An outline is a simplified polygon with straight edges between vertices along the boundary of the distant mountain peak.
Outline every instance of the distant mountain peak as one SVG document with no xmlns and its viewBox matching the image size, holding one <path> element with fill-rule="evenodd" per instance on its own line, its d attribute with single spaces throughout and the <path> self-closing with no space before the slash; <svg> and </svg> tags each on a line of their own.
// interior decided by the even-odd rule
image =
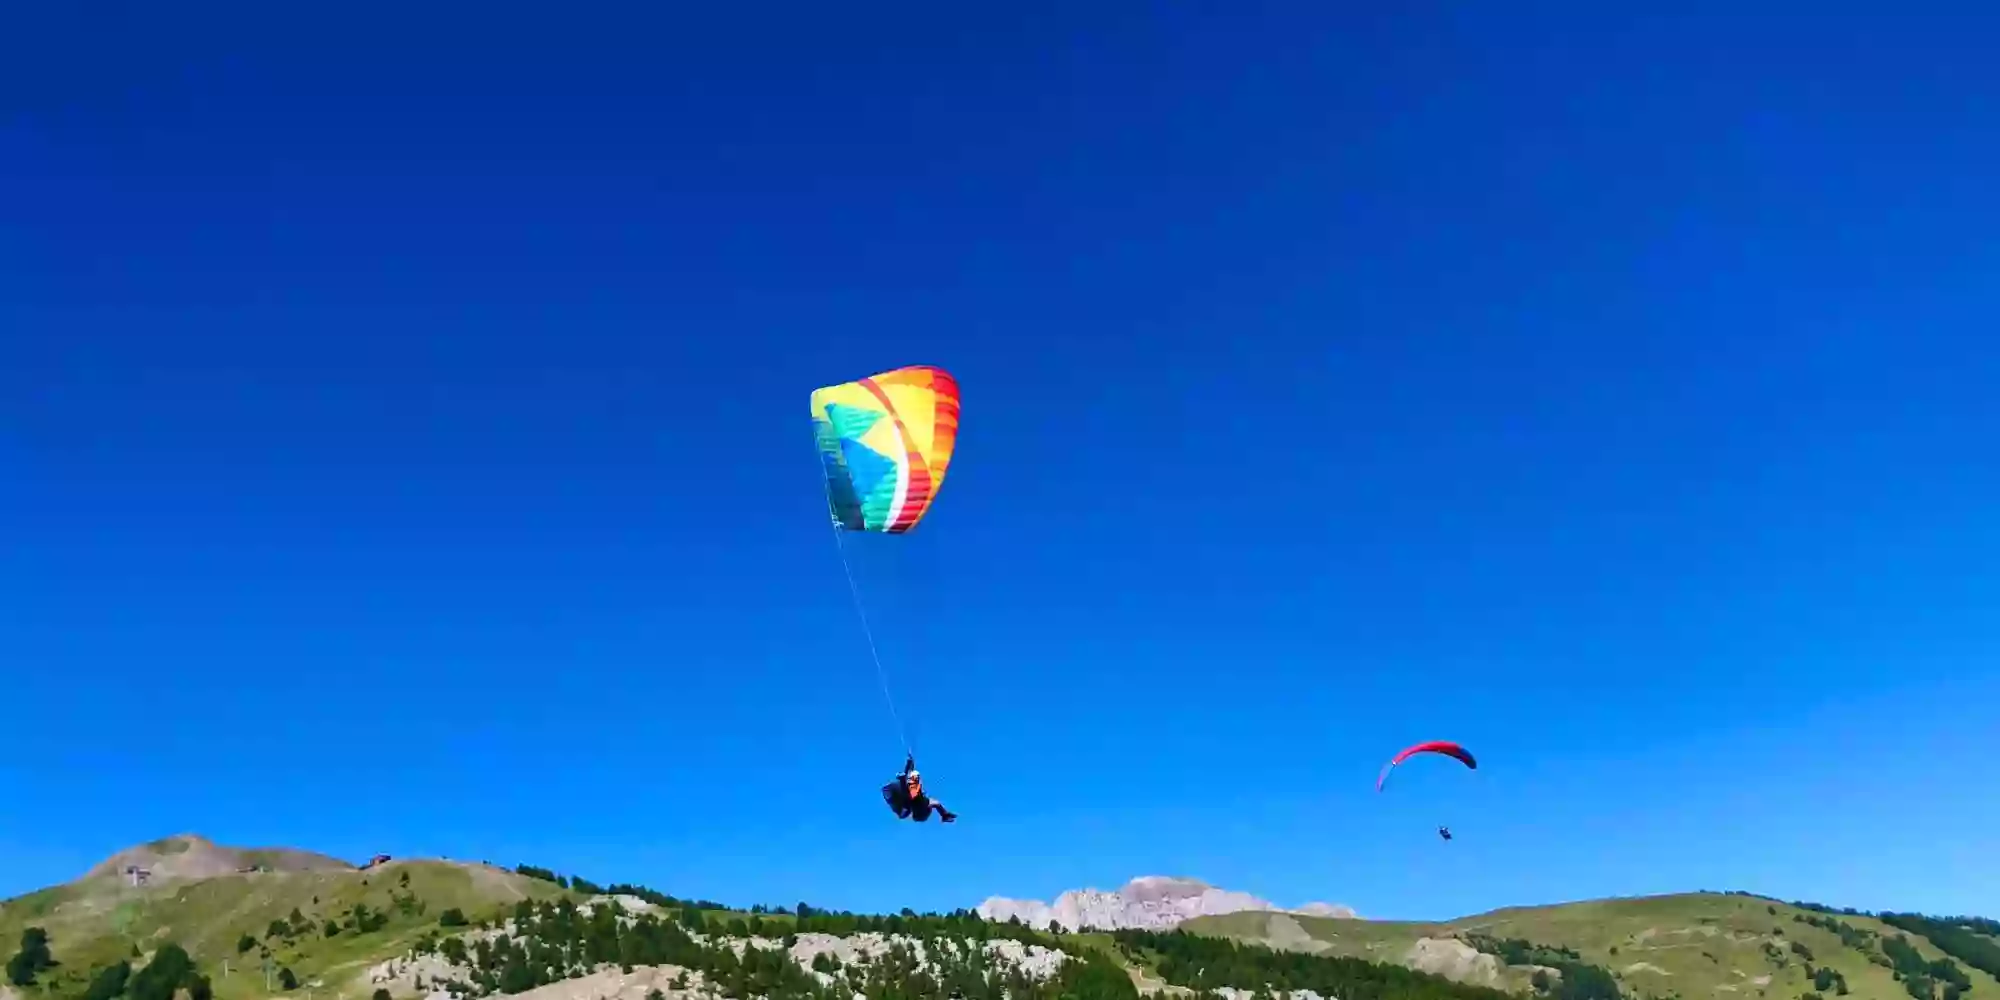
<svg viewBox="0 0 2000 1000">
<path fill-rule="evenodd" d="M 988 898 L 976 908 L 980 917 L 1002 922 L 1012 919 L 1040 928 L 1052 921 L 1065 930 L 1096 929 L 1167 928 L 1192 918 L 1248 911 L 1293 912 L 1311 916 L 1357 918 L 1352 908 L 1337 904 L 1313 903 L 1292 911 L 1250 894 L 1217 888 L 1202 880 L 1183 876 L 1146 875 L 1135 878 L 1113 892 L 1090 888 L 1062 892 L 1052 903 L 996 897 Z"/>
</svg>

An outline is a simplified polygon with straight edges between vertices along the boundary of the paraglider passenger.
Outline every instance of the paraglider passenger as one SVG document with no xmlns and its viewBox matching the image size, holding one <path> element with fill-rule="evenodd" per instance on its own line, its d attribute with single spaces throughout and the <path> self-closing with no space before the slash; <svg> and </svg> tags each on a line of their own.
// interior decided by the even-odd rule
<svg viewBox="0 0 2000 1000">
<path fill-rule="evenodd" d="M 1452 840 L 1453 836 L 1448 827 L 1442 825 L 1438 827 L 1438 832 L 1443 840 L 1448 841 Z"/>
<path fill-rule="evenodd" d="M 920 823 L 928 820 L 934 809 L 942 822 L 951 824 L 957 817 L 940 802 L 929 797 L 923 789 L 920 772 L 915 768 L 913 756 L 907 759 L 902 773 L 881 789 L 885 801 L 898 818 L 907 818 Z"/>
</svg>

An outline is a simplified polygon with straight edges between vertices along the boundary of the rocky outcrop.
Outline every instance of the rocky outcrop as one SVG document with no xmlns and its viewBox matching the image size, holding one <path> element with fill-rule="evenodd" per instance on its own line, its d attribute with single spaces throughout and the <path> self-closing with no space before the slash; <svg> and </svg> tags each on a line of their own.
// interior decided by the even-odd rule
<svg viewBox="0 0 2000 1000">
<path fill-rule="evenodd" d="M 978 905 L 977 914 L 986 919 L 1001 922 L 1015 919 L 1039 929 L 1052 921 L 1064 929 L 1164 929 L 1193 918 L 1249 911 L 1292 912 L 1314 916 L 1353 918 L 1357 915 L 1349 907 L 1316 902 L 1291 911 L 1248 893 L 1219 889 L 1195 879 L 1159 876 L 1146 876 L 1134 879 L 1116 891 L 1085 889 L 1063 892 L 1053 903 L 993 897 Z"/>
<path fill-rule="evenodd" d="M 843 936 L 812 932 L 792 934 L 783 939 L 694 933 L 688 935 L 697 944 L 728 947 L 740 958 L 751 952 L 782 952 L 827 988 L 851 981 L 816 967 L 815 959 L 831 957 L 839 968 L 863 967 L 904 948 L 917 967 L 936 974 L 947 960 L 961 960 L 975 951 L 982 954 L 985 963 L 1002 971 L 1012 970 L 1038 981 L 1057 976 L 1069 956 L 1060 950 L 1003 939 L 952 939 L 866 932 Z M 576 964 L 561 969 L 561 981 L 509 996 L 531 1000 L 644 1000 L 657 990 L 669 1000 L 721 1000 L 723 994 L 706 982 L 701 972 L 672 966 L 629 966 Z M 427 1000 L 462 1000 L 493 995 L 471 984 L 473 966 L 450 961 L 442 950 L 424 946 L 363 969 L 354 984 L 364 989 L 394 987 Z M 527 948 L 515 920 L 484 930 L 470 930 L 454 935 L 470 952 L 505 938 L 510 947 Z M 629 926 L 636 919 L 621 897 L 598 896 L 577 908 L 586 915 L 597 906 L 614 905 L 620 922 Z"/>
<path fill-rule="evenodd" d="M 1329 950 L 1333 947 L 1331 943 L 1315 939 L 1291 914 L 1273 913 L 1266 919 L 1266 929 L 1263 943 L 1275 950 L 1317 952 Z"/>
<path fill-rule="evenodd" d="M 624 970 L 612 965 L 577 978 L 567 979 L 512 995 L 513 1000 L 644 1000 L 656 993 L 670 1000 L 688 1000 L 713 996 L 715 992 L 708 988 L 699 973 L 691 973 L 674 966 L 642 966 Z M 429 1000 L 452 1000 L 450 994 L 440 991 L 429 995 Z"/>
<path fill-rule="evenodd" d="M 1422 937 L 1413 943 L 1402 959 L 1404 964 L 1416 970 L 1440 975 L 1460 982 L 1491 986 L 1499 983 L 1501 964 L 1495 956 L 1483 953 L 1456 939 Z"/>
</svg>

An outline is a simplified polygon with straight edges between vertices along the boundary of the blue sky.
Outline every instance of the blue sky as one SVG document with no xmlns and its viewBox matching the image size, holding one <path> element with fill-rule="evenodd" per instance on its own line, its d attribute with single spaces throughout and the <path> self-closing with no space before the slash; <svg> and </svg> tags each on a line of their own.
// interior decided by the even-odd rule
<svg viewBox="0 0 2000 1000">
<path fill-rule="evenodd" d="M 1992 12 L 1675 6 L 1672 14 L 1601 5 L 1029 4 L 983 10 L 805 5 L 723 14 L 689 5 L 345 7 L 310 16 L 287 4 L 11 10 L 0 102 L 0 640 L 12 757 L 0 763 L 0 893 L 61 881 L 123 844 L 188 829 L 231 843 L 520 861 L 726 900 L 941 909 L 1160 872 L 1403 918 L 1619 893 L 1731 887 L 1857 906 L 1998 913 L 2000 649 L 1996 159 Z M 917 534 L 854 551 L 920 757 L 957 827 L 892 823 L 874 792 L 901 758 L 829 540 L 805 408 L 810 389 L 909 362 L 945 365 L 965 387 L 961 446 L 940 500 Z M 1375 769 L 1404 743 L 1446 736 L 1478 751 L 1479 772 L 1419 761 L 1378 797 Z"/>
</svg>

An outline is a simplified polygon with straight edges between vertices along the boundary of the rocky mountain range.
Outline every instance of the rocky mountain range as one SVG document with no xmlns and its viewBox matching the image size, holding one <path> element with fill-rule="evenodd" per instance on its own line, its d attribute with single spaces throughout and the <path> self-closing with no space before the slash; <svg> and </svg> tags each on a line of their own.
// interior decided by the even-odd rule
<svg viewBox="0 0 2000 1000">
<path fill-rule="evenodd" d="M 988 898 L 975 909 L 985 919 L 1001 921 L 1017 918 L 1023 923 L 1040 929 L 1052 922 L 1069 931 L 1090 928 L 1109 930 L 1167 928 L 1196 917 L 1217 916 L 1248 911 L 1301 914 L 1321 917 L 1358 918 L 1354 910 L 1343 905 L 1314 902 L 1291 910 L 1247 893 L 1217 888 L 1199 880 L 1185 877 L 1141 876 L 1114 891 L 1087 888 L 1062 892 L 1053 903 L 998 897 Z"/>
</svg>

